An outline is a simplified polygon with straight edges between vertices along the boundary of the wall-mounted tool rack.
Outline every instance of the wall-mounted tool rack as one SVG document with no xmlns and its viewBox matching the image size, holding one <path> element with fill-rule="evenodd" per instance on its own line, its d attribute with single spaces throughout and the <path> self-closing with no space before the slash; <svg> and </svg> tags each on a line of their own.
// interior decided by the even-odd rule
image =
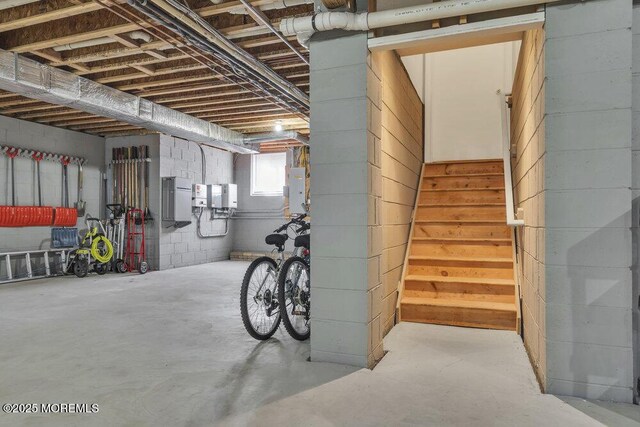
<svg viewBox="0 0 640 427">
<path fill-rule="evenodd" d="M 7 156 L 11 156 L 12 153 L 16 153 L 16 157 L 21 157 L 29 159 L 33 159 L 34 157 L 40 157 L 44 160 L 57 162 L 61 162 L 63 159 L 69 162 L 69 164 L 84 164 L 87 160 L 80 157 L 70 156 L 62 154 L 58 154 L 39 151 L 38 150 L 26 149 L 4 145 L 0 145 L 0 151 Z"/>
<path fill-rule="evenodd" d="M 69 207 L 68 182 L 67 168 L 69 164 L 77 164 L 80 169 L 85 162 L 84 158 L 15 147 L 6 145 L 0 145 L 0 153 L 7 156 L 10 160 L 11 180 L 12 189 L 11 206 L 0 206 L 0 227 L 54 226 L 75 226 L 77 217 L 77 209 Z M 38 198 L 39 206 L 16 206 L 16 189 L 14 161 L 17 156 L 33 160 L 36 164 L 38 183 Z M 44 160 L 62 163 L 63 173 L 63 207 L 42 206 L 42 198 L 40 182 L 40 163 Z M 78 200 L 78 205 L 82 201 Z"/>
</svg>

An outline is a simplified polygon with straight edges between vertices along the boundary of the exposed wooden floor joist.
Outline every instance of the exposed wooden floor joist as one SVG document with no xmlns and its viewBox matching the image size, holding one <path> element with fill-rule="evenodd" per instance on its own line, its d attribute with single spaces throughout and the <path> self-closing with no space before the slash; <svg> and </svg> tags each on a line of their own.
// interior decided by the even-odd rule
<svg viewBox="0 0 640 427">
<path fill-rule="evenodd" d="M 159 38 L 151 24 L 145 21 L 128 22 L 103 7 L 101 3 L 57 0 L 33 3 L 0 11 L 0 48 L 22 54 L 45 64 L 65 70 L 126 92 L 140 96 L 174 109 L 243 132 L 270 131 L 276 120 L 282 122 L 285 129 L 295 129 L 308 134 L 308 122 L 236 84 L 221 80 L 222 76 L 213 72 L 190 55 L 184 44 Z M 242 6 L 242 2 L 234 0 L 215 5 L 206 0 L 196 0 L 188 4 L 221 33 L 304 91 L 308 93 L 309 81 L 308 67 L 267 28 L 258 25 L 247 15 L 228 13 Z M 0 114 L 99 135 L 140 134 L 149 132 L 137 126 L 62 106 L 55 105 L 0 91 Z M 311 13 L 312 5 L 303 5 L 280 10 L 269 10 L 264 12 L 276 27 L 281 18 Z M 74 43 L 90 41 L 102 37 L 110 37 L 114 42 L 79 48 Z M 127 34 L 145 29 L 154 36 L 148 41 L 134 40 Z M 305 56 L 309 52 L 292 37 L 288 40 Z M 271 0 L 250 1 L 255 6 L 267 5 Z M 116 4 L 128 9 L 125 0 L 112 0 Z"/>
</svg>

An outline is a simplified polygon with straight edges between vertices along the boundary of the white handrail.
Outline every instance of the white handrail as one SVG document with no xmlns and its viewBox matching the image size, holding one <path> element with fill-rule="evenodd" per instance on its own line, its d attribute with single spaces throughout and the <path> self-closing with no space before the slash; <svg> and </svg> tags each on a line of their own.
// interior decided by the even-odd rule
<svg viewBox="0 0 640 427">
<path fill-rule="evenodd" d="M 497 92 L 500 107 L 502 128 L 503 150 L 504 183 L 505 189 L 506 219 L 507 225 L 512 227 L 523 226 L 525 225 L 524 220 L 516 218 L 514 210 L 513 193 L 511 165 L 510 136 L 508 108 L 505 96 L 500 89 Z"/>
</svg>

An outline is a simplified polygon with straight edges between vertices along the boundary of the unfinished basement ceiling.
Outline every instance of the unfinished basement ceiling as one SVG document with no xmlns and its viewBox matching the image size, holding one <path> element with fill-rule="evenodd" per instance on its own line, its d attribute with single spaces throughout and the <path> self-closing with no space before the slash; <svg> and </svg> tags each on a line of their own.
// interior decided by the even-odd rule
<svg viewBox="0 0 640 427">
<path fill-rule="evenodd" d="M 255 90 L 217 74 L 207 61 L 180 43 L 184 39 L 155 23 L 125 2 L 44 0 L 0 11 L 0 48 L 16 53 L 162 105 L 242 133 L 270 132 L 277 122 L 286 130 L 294 130 L 305 134 L 309 132 L 306 114 L 293 111 L 280 103 L 276 98 Z M 258 24 L 246 11 L 240 1 L 230 1 L 219 4 L 204 0 L 189 1 L 187 5 L 220 33 L 266 65 L 306 94 L 309 87 L 309 71 L 307 63 L 266 27 Z M 155 133 L 128 123 L 24 97 L 8 92 L 0 92 L 0 114 L 7 116 L 103 136 L 113 136 Z M 301 4 L 283 9 L 270 9 L 271 0 L 251 1 L 255 7 L 263 7 L 263 13 L 276 27 L 282 17 L 305 15 L 312 11 L 312 5 Z M 288 41 L 308 61 L 308 52 L 291 36 Z"/>
</svg>

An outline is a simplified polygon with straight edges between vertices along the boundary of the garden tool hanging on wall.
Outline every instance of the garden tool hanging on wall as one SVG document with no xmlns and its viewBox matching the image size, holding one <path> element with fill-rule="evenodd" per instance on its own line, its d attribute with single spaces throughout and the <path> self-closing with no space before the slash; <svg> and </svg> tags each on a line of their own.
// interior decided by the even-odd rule
<svg viewBox="0 0 640 427">
<path fill-rule="evenodd" d="M 69 205 L 68 171 L 68 166 L 72 159 L 68 156 L 63 156 L 59 159 L 62 165 L 62 207 L 55 209 L 54 226 L 75 226 L 77 221 L 77 212 L 75 208 L 70 208 Z"/>
<path fill-rule="evenodd" d="M 70 162 L 68 158 L 64 158 L 61 160 L 62 166 L 62 206 L 68 209 L 69 205 L 69 199 L 68 176 L 68 166 Z"/>
<path fill-rule="evenodd" d="M 6 154 L 9 158 L 10 164 L 11 186 L 12 196 L 11 202 L 11 206 L 16 206 L 16 195 L 15 172 L 15 163 L 14 165 L 15 158 L 19 154 L 19 150 L 14 147 L 7 150 Z"/>
<path fill-rule="evenodd" d="M 143 146 L 144 158 L 143 166 L 144 168 L 144 214 L 145 222 L 153 221 L 153 219 L 149 207 L 149 171 L 150 167 L 149 162 L 150 161 L 149 154 L 149 146 Z"/>
<path fill-rule="evenodd" d="M 83 199 L 83 166 L 81 161 L 78 161 L 77 164 L 78 168 L 77 187 L 77 202 L 75 203 L 75 207 L 77 211 L 77 217 L 84 217 L 85 215 L 86 202 Z"/>
<path fill-rule="evenodd" d="M 41 182 L 41 178 L 40 163 L 44 156 L 43 154 L 39 152 L 35 152 L 32 156 L 32 157 L 36 164 L 36 176 L 37 182 L 38 202 L 38 206 L 42 207 L 42 199 Z"/>
</svg>

